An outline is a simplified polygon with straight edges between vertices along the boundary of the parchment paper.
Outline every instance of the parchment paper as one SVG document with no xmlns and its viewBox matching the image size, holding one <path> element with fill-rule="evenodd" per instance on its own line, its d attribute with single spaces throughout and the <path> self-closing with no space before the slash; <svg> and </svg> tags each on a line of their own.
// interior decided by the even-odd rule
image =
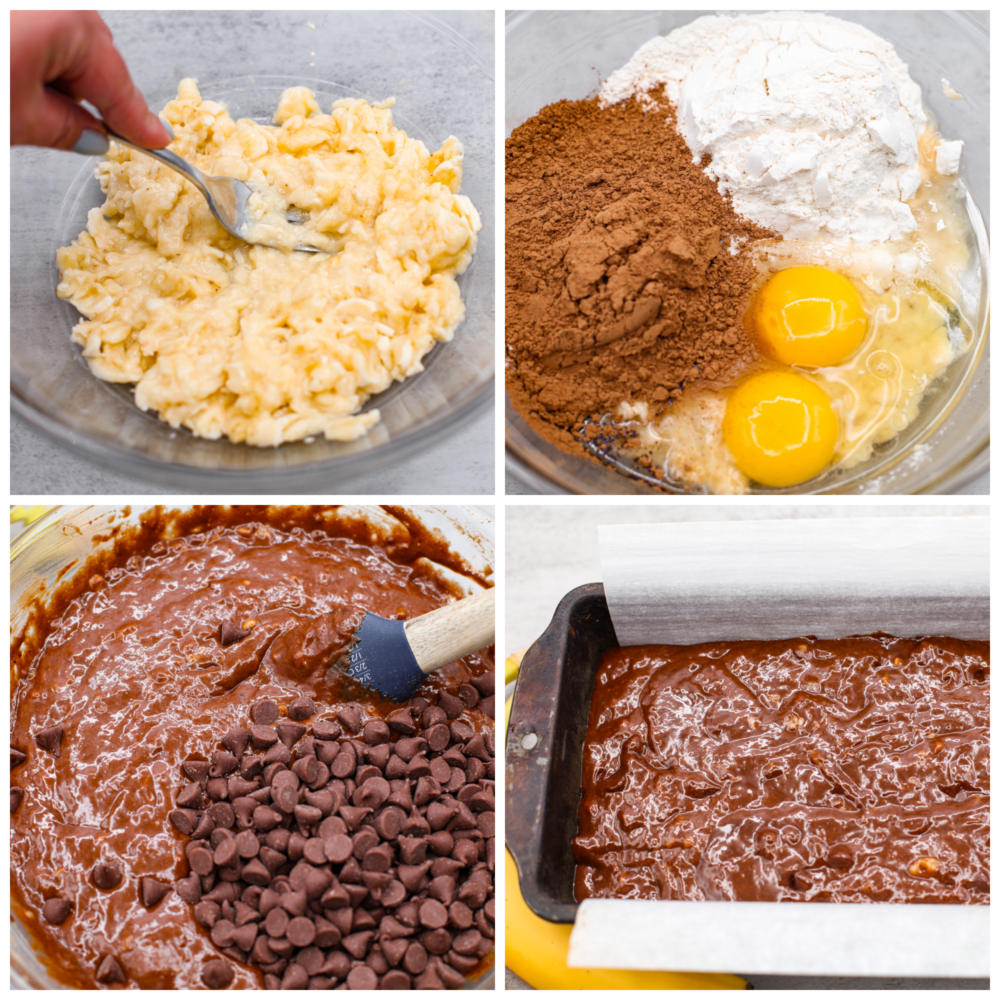
<svg viewBox="0 0 1000 1000">
<path fill-rule="evenodd" d="M 568 965 L 573 967 L 825 975 L 936 977 L 944 976 L 981 977 L 989 976 L 989 916 L 987 907 L 908 904 L 740 903 L 589 899 L 580 904 L 570 942 Z"/>
<path fill-rule="evenodd" d="M 809 634 L 829 638 L 880 630 L 903 636 L 942 634 L 964 638 L 989 639 L 989 544 L 987 519 L 972 518 L 866 519 L 678 523 L 600 527 L 603 582 L 620 645 L 795 637 Z M 571 938 L 568 965 L 578 967 L 728 971 L 781 974 L 980 977 L 989 975 L 989 908 L 981 906 L 590 900 L 580 905 Z"/>
<path fill-rule="evenodd" d="M 663 523 L 656 525 L 601 526 L 599 532 L 603 581 L 617 636 L 622 645 L 786 638 L 812 634 L 827 639 L 881 630 L 901 636 L 945 634 L 968 639 L 989 638 L 989 543 L 988 518 L 901 518 Z"/>
</svg>

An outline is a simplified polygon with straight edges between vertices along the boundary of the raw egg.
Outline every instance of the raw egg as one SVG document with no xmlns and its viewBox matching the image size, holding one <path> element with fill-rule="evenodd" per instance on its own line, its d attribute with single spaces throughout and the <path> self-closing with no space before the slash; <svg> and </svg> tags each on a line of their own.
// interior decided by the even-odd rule
<svg viewBox="0 0 1000 1000">
<path fill-rule="evenodd" d="M 728 398 L 722 425 L 722 436 L 738 467 L 746 476 L 765 486 L 779 488 L 797 485 L 819 474 L 832 460 L 839 433 L 839 423 L 826 393 L 812 381 L 791 372 L 768 371 L 753 375 L 738 385 Z"/>
<path fill-rule="evenodd" d="M 752 319 L 763 353 L 772 359 L 785 364 L 816 367 L 837 365 L 854 353 L 862 343 L 867 329 L 867 317 L 858 291 L 848 279 L 823 267 L 802 266 L 784 269 L 774 274 L 757 295 L 752 312 Z"/>
</svg>

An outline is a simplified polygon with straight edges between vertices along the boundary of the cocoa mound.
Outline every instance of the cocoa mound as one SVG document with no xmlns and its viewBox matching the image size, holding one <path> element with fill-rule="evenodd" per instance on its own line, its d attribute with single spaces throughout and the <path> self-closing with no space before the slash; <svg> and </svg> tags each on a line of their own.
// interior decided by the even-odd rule
<svg viewBox="0 0 1000 1000">
<path fill-rule="evenodd" d="M 535 431 L 565 450 L 585 454 L 576 437 L 586 418 L 615 412 L 623 400 L 664 406 L 689 385 L 722 386 L 748 367 L 757 356 L 741 320 L 758 273 L 744 253 L 729 251 L 778 234 L 736 216 L 728 196 L 722 196 L 677 131 L 675 109 L 658 87 L 641 102 L 636 97 L 604 109 L 596 99 L 556 102 L 514 130 L 506 145 L 506 305 L 507 387 L 515 407 Z"/>
</svg>

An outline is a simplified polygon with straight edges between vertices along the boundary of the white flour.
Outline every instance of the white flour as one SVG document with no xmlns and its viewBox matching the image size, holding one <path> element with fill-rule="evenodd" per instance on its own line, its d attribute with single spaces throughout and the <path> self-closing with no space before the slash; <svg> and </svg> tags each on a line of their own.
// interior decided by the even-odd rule
<svg viewBox="0 0 1000 1000">
<path fill-rule="evenodd" d="M 917 228 L 907 203 L 919 186 L 918 139 L 927 124 L 919 89 L 889 43 L 859 25 L 821 14 L 785 13 L 732 17 L 706 16 L 646 44 L 602 87 L 601 101 L 608 106 L 665 82 L 667 95 L 678 108 L 678 127 L 698 162 L 711 155 L 706 172 L 718 181 L 721 193 L 731 193 L 735 211 L 792 239 L 809 240 L 821 235 L 836 242 L 880 242 L 899 238 Z M 953 150 L 946 151 L 941 166 L 952 166 Z"/>
</svg>

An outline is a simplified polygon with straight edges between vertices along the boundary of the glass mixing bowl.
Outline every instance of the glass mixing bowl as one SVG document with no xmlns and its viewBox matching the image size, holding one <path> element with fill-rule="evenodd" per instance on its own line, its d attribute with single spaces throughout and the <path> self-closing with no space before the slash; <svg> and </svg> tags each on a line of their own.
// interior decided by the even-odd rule
<svg viewBox="0 0 1000 1000">
<path fill-rule="evenodd" d="M 122 508 L 89 505 L 54 507 L 12 541 L 10 553 L 11 609 L 11 635 L 17 634 L 25 626 L 31 604 L 39 595 L 51 590 L 63 579 L 63 574 L 92 553 L 113 545 L 117 530 L 124 526 L 137 524 L 145 511 L 153 509 L 153 505 L 132 505 Z M 412 506 L 402 508 L 427 528 L 440 534 L 473 573 L 489 578 L 495 574 L 495 523 L 481 509 L 450 505 L 446 507 Z M 50 977 L 21 921 L 11 912 L 11 986 L 15 989 L 53 990 L 65 988 Z M 466 989 L 494 989 L 495 962 L 477 978 L 467 983 Z M 351 507 L 351 512 L 376 524 L 385 516 L 380 508 L 373 506 Z M 170 510 L 187 511 L 191 505 L 171 505 Z M 12 675 L 12 691 L 17 681 Z"/>
<path fill-rule="evenodd" d="M 73 451 L 114 470 L 154 482 L 212 493 L 235 489 L 263 493 L 280 473 L 282 492 L 329 487 L 393 463 L 448 436 L 492 405 L 495 368 L 494 331 L 495 226 L 494 221 L 495 138 L 492 21 L 478 26 L 466 14 L 467 38 L 435 16 L 402 12 L 348 13 L 116 12 L 106 18 L 137 83 L 153 110 L 163 108 L 184 76 L 198 77 L 203 97 L 226 102 L 232 115 L 269 123 L 282 89 L 299 83 L 313 87 L 324 112 L 338 97 L 359 96 L 375 101 L 396 95 L 396 124 L 434 150 L 452 133 L 466 145 L 462 189 L 479 211 L 483 224 L 473 262 L 459 280 L 467 312 L 450 343 L 437 345 L 424 360 L 425 371 L 371 399 L 363 409 L 379 409 L 382 419 L 368 435 L 352 443 L 319 439 L 266 449 L 202 439 L 172 427 L 134 406 L 131 389 L 94 378 L 69 332 L 80 316 L 72 306 L 56 297 L 55 252 L 85 230 L 87 210 L 104 202 L 93 171 L 98 159 L 47 150 L 18 147 L 11 154 L 11 383 L 13 412 Z"/>
<path fill-rule="evenodd" d="M 989 468 L 988 228 L 989 212 L 989 30 L 967 14 L 948 12 L 828 12 L 859 23 L 891 42 L 923 92 L 923 99 L 945 139 L 964 139 L 961 174 L 968 191 L 967 204 L 973 225 L 978 258 L 972 280 L 980 290 L 978 315 L 969 318 L 975 333 L 973 348 L 952 364 L 935 390 L 925 400 L 917 420 L 862 465 L 844 472 L 832 471 L 814 483 L 783 490 L 754 489 L 757 494 L 855 494 L 948 493 L 984 474 Z M 610 74 L 626 63 L 643 43 L 706 14 L 702 12 L 566 12 L 509 12 L 506 23 L 506 133 L 555 100 L 591 97 Z M 595 461 L 566 454 L 538 436 L 519 415 L 505 394 L 507 468 L 520 482 L 541 493 L 634 494 L 657 495 L 663 491 L 624 476 Z M 964 100 L 950 100 L 943 92 L 941 80 L 946 77 Z M 714 11 L 719 14 L 756 12 Z"/>
</svg>

